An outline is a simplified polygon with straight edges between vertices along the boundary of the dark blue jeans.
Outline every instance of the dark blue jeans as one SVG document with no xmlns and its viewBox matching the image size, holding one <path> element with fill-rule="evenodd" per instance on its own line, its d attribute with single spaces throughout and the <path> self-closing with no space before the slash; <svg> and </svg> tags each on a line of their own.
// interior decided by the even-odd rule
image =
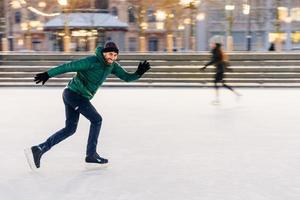
<svg viewBox="0 0 300 200">
<path fill-rule="evenodd" d="M 52 147 L 68 137 L 72 135 L 76 132 L 80 114 L 84 116 L 91 122 L 90 127 L 88 140 L 87 145 L 86 155 L 93 155 L 96 151 L 97 144 L 99 133 L 101 128 L 102 120 L 101 116 L 87 98 L 83 97 L 67 88 L 63 91 L 63 101 L 65 105 L 65 112 L 66 116 L 65 127 L 55 133 L 51 136 L 43 143 L 39 145 L 43 150 L 45 152 L 51 149 Z"/>
</svg>

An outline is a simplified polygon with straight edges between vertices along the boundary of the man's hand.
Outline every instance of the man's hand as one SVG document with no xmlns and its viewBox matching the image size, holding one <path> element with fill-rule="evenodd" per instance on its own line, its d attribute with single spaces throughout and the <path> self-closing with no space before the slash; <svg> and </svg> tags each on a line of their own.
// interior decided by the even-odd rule
<svg viewBox="0 0 300 200">
<path fill-rule="evenodd" d="M 200 71 L 204 71 L 205 70 L 207 66 L 203 66 L 205 67 L 201 67 L 200 70 Z"/>
<path fill-rule="evenodd" d="M 47 72 L 42 72 L 44 73 L 39 73 L 35 75 L 34 80 L 36 83 L 37 84 L 41 82 L 42 82 L 42 85 L 44 85 L 46 81 L 50 78 Z"/>
<path fill-rule="evenodd" d="M 151 68 L 150 65 L 150 64 L 146 59 L 143 63 L 141 62 L 139 63 L 136 73 L 141 76 Z"/>
</svg>

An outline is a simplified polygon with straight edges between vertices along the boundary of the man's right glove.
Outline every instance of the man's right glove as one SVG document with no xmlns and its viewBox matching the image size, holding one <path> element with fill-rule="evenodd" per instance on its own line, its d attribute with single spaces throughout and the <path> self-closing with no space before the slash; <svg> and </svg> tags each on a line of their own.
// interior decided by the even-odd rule
<svg viewBox="0 0 300 200">
<path fill-rule="evenodd" d="M 141 76 L 151 68 L 150 65 L 150 64 L 146 59 L 143 63 L 141 62 L 139 63 L 136 73 Z"/>
<path fill-rule="evenodd" d="M 34 80 L 36 83 L 37 84 L 41 82 L 42 82 L 42 85 L 46 84 L 45 83 L 50 77 L 47 72 L 42 72 L 44 73 L 39 73 L 35 75 Z"/>
</svg>

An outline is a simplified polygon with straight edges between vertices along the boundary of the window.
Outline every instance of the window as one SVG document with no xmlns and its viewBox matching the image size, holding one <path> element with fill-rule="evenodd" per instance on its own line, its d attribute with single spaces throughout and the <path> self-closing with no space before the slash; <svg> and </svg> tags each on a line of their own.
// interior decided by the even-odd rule
<svg viewBox="0 0 300 200">
<path fill-rule="evenodd" d="M 155 14 L 153 8 L 149 8 L 148 10 L 147 8 L 147 21 L 150 22 L 156 22 L 156 19 Z"/>
<path fill-rule="evenodd" d="M 128 9 L 128 22 L 131 23 L 135 23 L 136 21 L 135 15 L 135 11 L 134 7 L 130 6 Z"/>
<path fill-rule="evenodd" d="M 111 10 L 111 14 L 115 16 L 118 16 L 118 9 L 116 7 L 112 7 Z"/>
<path fill-rule="evenodd" d="M 150 39 L 149 37 L 148 47 L 149 51 L 158 51 L 158 39 L 155 37 L 151 37 Z"/>
<path fill-rule="evenodd" d="M 109 6 L 108 1 L 109 0 L 95 0 L 95 7 L 98 9 L 108 9 L 108 4 Z"/>
<path fill-rule="evenodd" d="M 137 51 L 137 39 L 135 37 L 131 37 L 130 39 L 129 37 L 129 49 L 127 50 L 132 51 Z"/>
<path fill-rule="evenodd" d="M 17 24 L 21 23 L 21 16 L 22 18 L 21 13 L 22 12 L 18 11 L 16 12 L 15 13 L 15 23 Z"/>
<path fill-rule="evenodd" d="M 31 12 L 30 11 L 28 15 L 30 16 L 28 16 L 29 20 L 37 20 L 37 15 L 35 13 Z"/>
</svg>

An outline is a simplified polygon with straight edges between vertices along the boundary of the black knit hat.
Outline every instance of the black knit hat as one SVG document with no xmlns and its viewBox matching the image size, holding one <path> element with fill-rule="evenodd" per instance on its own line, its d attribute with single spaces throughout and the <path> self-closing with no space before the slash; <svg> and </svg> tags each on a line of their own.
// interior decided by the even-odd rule
<svg viewBox="0 0 300 200">
<path fill-rule="evenodd" d="M 114 42 L 109 41 L 109 42 L 106 43 L 104 47 L 103 52 L 114 52 L 118 54 L 119 52 L 119 50 L 117 46 Z"/>
</svg>

